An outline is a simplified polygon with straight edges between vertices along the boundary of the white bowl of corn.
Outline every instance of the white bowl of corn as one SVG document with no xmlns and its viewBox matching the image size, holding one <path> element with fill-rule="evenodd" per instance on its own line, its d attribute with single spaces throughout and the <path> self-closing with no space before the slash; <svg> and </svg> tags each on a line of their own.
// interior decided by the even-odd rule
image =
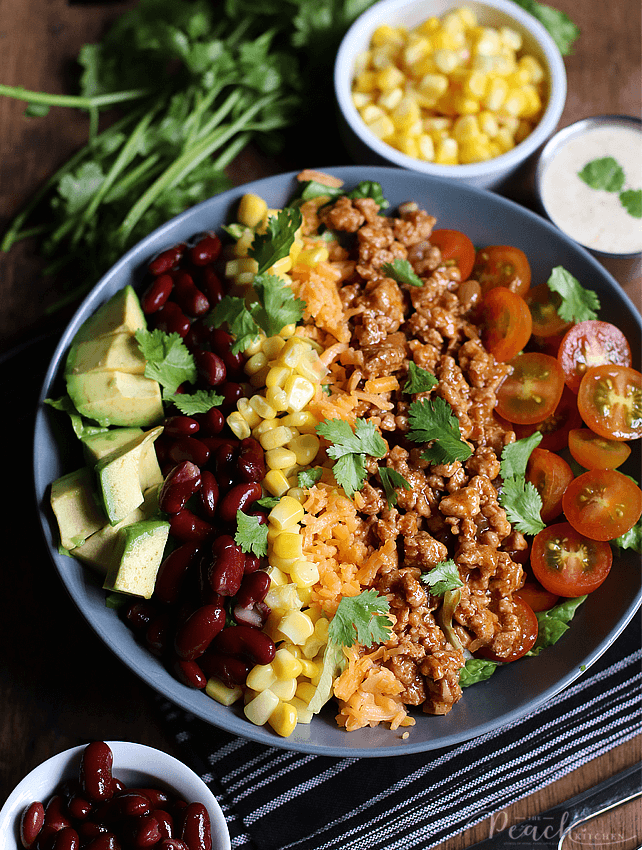
<svg viewBox="0 0 642 850">
<path fill-rule="evenodd" d="M 357 19 L 344 37 L 335 61 L 334 84 L 343 141 L 356 162 L 397 166 L 495 191 L 546 142 L 557 127 L 566 99 L 566 75 L 562 56 L 550 35 L 537 20 L 511 0 L 490 0 L 457 5 L 449 0 L 380 0 Z"/>
</svg>

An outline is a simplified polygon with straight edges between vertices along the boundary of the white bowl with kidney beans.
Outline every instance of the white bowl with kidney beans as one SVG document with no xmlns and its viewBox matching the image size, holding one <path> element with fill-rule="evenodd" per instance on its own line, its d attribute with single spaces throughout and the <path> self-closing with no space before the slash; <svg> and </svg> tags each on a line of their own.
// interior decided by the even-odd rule
<svg viewBox="0 0 642 850">
<path fill-rule="evenodd" d="M 235 510 L 255 511 L 261 473 L 260 458 L 237 439 L 232 455 L 226 454 L 231 443 L 218 412 L 196 417 L 198 428 L 181 418 L 171 422 L 157 444 L 162 470 L 182 469 L 171 477 L 163 493 L 173 533 L 179 544 L 172 569 L 164 566 L 157 589 L 171 606 L 175 578 L 188 568 L 194 594 L 205 575 L 212 595 L 223 589 L 234 602 L 232 610 L 237 626 L 223 628 L 217 599 L 200 598 L 201 615 L 182 633 L 169 630 L 174 648 L 171 661 L 163 651 L 171 618 L 157 611 L 153 621 L 147 602 L 133 603 L 126 618 L 107 606 L 101 584 L 81 562 L 61 554 L 48 503 L 50 482 L 83 463 L 80 449 L 46 401 L 64 393 L 64 360 L 72 340 L 84 320 L 121 287 L 132 283 L 143 299 L 152 298 L 149 264 L 182 243 L 192 246 L 200 233 L 223 233 L 223 226 L 232 222 L 241 197 L 248 192 L 261 196 L 273 210 L 284 206 L 296 191 L 296 171 L 240 186 L 198 205 L 164 225 L 127 253 L 93 289 L 63 333 L 45 376 L 36 417 L 34 445 L 34 479 L 42 529 L 53 562 L 65 587 L 93 630 L 132 671 L 171 702 L 212 725 L 271 746 L 330 756 L 383 756 L 425 751 L 454 744 L 516 720 L 569 684 L 603 653 L 634 615 L 642 599 L 639 566 L 629 551 L 619 558 L 620 568 L 582 605 L 567 636 L 545 652 L 499 670 L 489 681 L 469 689 L 461 708 L 443 717 L 418 716 L 407 738 L 384 727 L 347 732 L 337 726 L 331 705 L 284 739 L 267 726 L 255 726 L 243 715 L 243 700 L 227 707 L 206 696 L 202 676 L 242 676 L 249 660 L 265 661 L 273 650 L 256 627 L 261 621 L 262 570 L 253 560 L 244 557 L 241 567 L 232 546 Z M 322 167 L 352 187 L 362 180 L 378 181 L 392 209 L 409 200 L 417 200 L 444 226 L 465 231 L 475 244 L 515 244 L 528 254 L 534 277 L 544 280 L 553 266 L 561 265 L 579 280 L 590 280 L 602 303 L 605 320 L 615 322 L 631 340 L 640 337 L 640 317 L 615 282 L 591 256 L 540 217 L 495 194 L 406 170 L 382 167 Z M 229 339 L 208 332 L 208 357 L 199 357 L 201 386 L 214 386 L 230 409 L 239 397 L 240 362 L 229 350 Z M 150 327 L 160 319 L 168 330 L 184 331 L 187 344 L 197 343 L 200 324 L 194 317 L 187 328 L 175 307 L 150 312 Z M 199 528 L 210 530 L 214 526 L 220 531 L 213 545 L 227 550 L 224 559 L 212 552 L 212 542 L 199 543 Z M 210 290 L 196 272 L 209 303 L 217 297 L 217 285 L 208 272 Z M 205 550 L 205 557 L 191 559 L 189 550 Z M 207 651 L 200 656 L 200 642 L 210 640 Z M 198 299 L 187 284 L 182 295 Z M 191 494 L 190 510 L 186 505 L 186 494 Z M 156 280 L 165 272 L 157 267 Z"/>
<path fill-rule="evenodd" d="M 142 848 L 152 846 L 166 850 L 230 850 L 230 840 L 225 818 L 216 799 L 205 783 L 185 764 L 161 750 L 136 743 L 116 741 L 94 741 L 56 754 L 32 770 L 15 788 L 0 811 L 0 836 L 5 850 L 77 850 L 81 847 L 96 850 L 118 850 L 122 847 Z"/>
</svg>

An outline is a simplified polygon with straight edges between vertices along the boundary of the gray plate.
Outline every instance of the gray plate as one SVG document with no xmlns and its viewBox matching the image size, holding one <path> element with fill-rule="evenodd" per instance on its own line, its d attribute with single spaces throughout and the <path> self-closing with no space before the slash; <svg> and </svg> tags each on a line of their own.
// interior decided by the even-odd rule
<svg viewBox="0 0 642 850">
<path fill-rule="evenodd" d="M 64 356 L 81 323 L 103 302 L 126 283 L 140 284 L 146 261 L 161 250 L 207 229 L 216 229 L 233 218 L 236 203 L 244 192 L 256 192 L 274 209 L 284 205 L 296 188 L 295 171 L 232 189 L 193 208 L 164 225 L 134 247 L 102 278 L 80 307 L 61 338 L 48 369 L 39 400 L 35 426 L 34 457 L 35 488 L 41 524 L 53 563 L 67 591 L 94 631 L 129 668 L 170 701 L 200 718 L 229 732 L 276 747 L 330 756 L 377 757 L 424 751 L 456 744 L 514 721 L 539 706 L 579 676 L 607 649 L 634 615 L 642 599 L 639 557 L 629 552 L 616 559 L 608 579 L 582 606 L 563 639 L 537 656 L 500 668 L 490 680 L 467 689 L 462 699 L 445 718 L 420 714 L 406 741 L 384 726 L 347 733 L 335 725 L 333 708 L 329 707 L 309 725 L 299 724 L 291 737 L 284 739 L 274 734 L 269 727 L 257 727 L 246 721 L 239 707 L 226 708 L 175 681 L 149 652 L 135 642 L 131 632 L 104 603 L 104 593 L 87 570 L 75 559 L 58 554 L 56 533 L 48 503 L 50 482 L 82 463 L 66 420 L 43 403 L 45 398 L 59 396 L 64 390 L 60 372 Z M 553 266 L 562 265 L 582 283 L 596 290 L 602 302 L 601 317 L 618 325 L 625 332 L 637 357 L 642 323 L 634 307 L 615 282 L 593 258 L 542 218 L 497 195 L 410 172 L 389 168 L 349 166 L 323 169 L 343 179 L 348 187 L 364 179 L 379 181 L 392 207 L 407 201 L 415 201 L 438 218 L 438 227 L 464 230 L 475 244 L 513 244 L 526 252 L 532 265 L 534 285 L 547 279 Z M 639 443 L 624 471 L 636 476 L 640 466 Z"/>
</svg>

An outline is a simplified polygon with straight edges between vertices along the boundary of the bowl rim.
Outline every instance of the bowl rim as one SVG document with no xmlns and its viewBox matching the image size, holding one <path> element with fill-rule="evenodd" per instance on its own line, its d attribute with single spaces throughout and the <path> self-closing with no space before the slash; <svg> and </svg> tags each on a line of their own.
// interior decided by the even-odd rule
<svg viewBox="0 0 642 850">
<path fill-rule="evenodd" d="M 145 774 L 182 794 L 176 784 L 190 785 L 199 792 L 199 801 L 206 805 L 211 818 L 212 832 L 218 839 L 212 850 L 232 850 L 229 830 L 221 807 L 212 791 L 193 769 L 175 757 L 158 748 L 136 742 L 105 740 L 114 755 L 114 770 L 117 775 L 119 770 L 133 770 Z M 51 784 L 52 788 L 46 794 L 50 797 L 56 787 L 69 775 L 72 769 L 76 771 L 82 753 L 86 747 L 86 743 L 56 753 L 37 765 L 21 779 L 11 792 L 0 809 L 0 836 L 16 835 L 20 816 L 25 806 L 38 799 L 45 802 L 41 797 L 32 796 L 30 792 L 35 783 Z M 151 763 L 155 764 L 154 773 L 147 767 Z M 16 850 L 21 847 L 17 840 Z M 191 797 L 196 792 L 190 791 Z M 179 784 L 176 779 L 182 780 Z"/>
<path fill-rule="evenodd" d="M 558 130 L 546 143 L 539 155 L 535 171 L 534 180 L 536 199 L 541 211 L 552 224 L 566 236 L 596 256 L 606 259 L 616 259 L 631 260 L 641 256 L 642 251 L 627 253 L 608 252 L 590 247 L 575 239 L 560 227 L 550 215 L 543 198 L 542 187 L 544 174 L 557 152 L 563 148 L 567 142 L 580 135 L 585 131 L 604 126 L 612 125 L 635 128 L 642 134 L 642 117 L 624 114 L 599 114 L 580 119 Z"/>
<path fill-rule="evenodd" d="M 98 282 L 80 305 L 64 331 L 51 358 L 41 386 L 34 426 L 34 460 L 32 471 L 40 529 L 55 569 L 73 602 L 83 617 L 109 650 L 134 673 L 166 700 L 228 734 L 237 735 L 265 745 L 312 754 L 345 757 L 386 757 L 428 751 L 457 744 L 511 723 L 538 707 L 572 682 L 594 663 L 621 633 L 642 603 L 642 587 L 629 602 L 615 629 L 604 637 L 582 661 L 584 666 L 570 669 L 566 666 L 562 676 L 526 702 L 474 727 L 418 742 L 411 739 L 383 744 L 369 743 L 364 746 L 336 745 L 281 738 L 262 727 L 253 726 L 243 718 L 231 714 L 223 725 L 191 701 L 193 690 L 185 687 L 179 694 L 166 695 L 165 672 L 150 671 L 147 665 L 152 657 L 146 650 L 143 664 L 135 657 L 124 657 L 111 637 L 112 619 L 107 627 L 97 621 L 96 612 L 85 608 L 67 568 L 69 558 L 59 554 L 42 501 L 46 493 L 39 455 L 43 435 L 47 439 L 49 406 L 44 403 L 53 382 L 60 373 L 62 359 L 83 319 L 111 294 L 110 285 L 124 273 L 134 277 L 142 257 L 148 258 L 172 243 L 177 228 L 189 227 L 192 234 L 200 229 L 191 222 L 213 205 L 222 204 L 229 215 L 230 207 L 246 192 L 270 192 L 287 184 L 289 196 L 295 185 L 298 169 L 236 186 L 189 209 L 162 225 L 130 249 Z M 484 189 L 425 174 L 418 175 L 389 166 L 329 166 L 315 169 L 341 177 L 346 183 L 366 178 L 356 176 L 366 170 L 369 180 L 390 181 L 388 185 L 410 184 L 425 195 L 440 190 L 449 201 L 463 193 L 469 199 L 484 200 L 503 209 L 511 219 L 522 217 L 551 234 L 553 242 L 560 241 L 596 272 L 596 276 L 616 291 L 632 316 L 638 332 L 642 331 L 642 320 L 630 298 L 618 286 L 614 278 L 584 249 L 568 238 L 543 217 L 511 200 Z M 86 576 L 87 568 L 77 562 L 80 574 Z"/>
<path fill-rule="evenodd" d="M 333 79 L 337 105 L 346 122 L 362 143 L 382 158 L 398 166 L 433 176 L 461 179 L 484 179 L 511 170 L 520 164 L 545 142 L 557 126 L 563 112 L 567 91 L 567 78 L 563 59 L 559 49 L 545 27 L 534 17 L 511 0 L 474 0 L 473 5 L 497 9 L 511 18 L 534 37 L 541 47 L 548 65 L 550 87 L 548 104 L 537 126 L 525 139 L 509 151 L 484 162 L 454 165 L 441 165 L 413 158 L 387 144 L 370 132 L 355 107 L 351 97 L 352 63 L 354 55 L 353 41 L 365 26 L 374 30 L 377 23 L 386 19 L 386 12 L 418 4 L 421 0 L 379 0 L 355 20 L 342 39 L 335 61 Z"/>
</svg>

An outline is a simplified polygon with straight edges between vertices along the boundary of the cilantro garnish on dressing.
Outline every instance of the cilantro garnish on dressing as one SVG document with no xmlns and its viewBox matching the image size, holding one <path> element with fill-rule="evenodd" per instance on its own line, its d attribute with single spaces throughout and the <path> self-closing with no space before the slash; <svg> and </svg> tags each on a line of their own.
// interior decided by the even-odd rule
<svg viewBox="0 0 642 850">
<path fill-rule="evenodd" d="M 317 426 L 317 432 L 332 444 L 327 448 L 327 454 L 335 460 L 333 471 L 335 479 L 350 498 L 363 487 L 367 475 L 365 461 L 367 455 L 376 458 L 382 458 L 387 450 L 386 444 L 374 425 L 361 418 L 356 418 L 354 432 L 349 423 L 340 419 L 326 419 Z"/>
<path fill-rule="evenodd" d="M 590 160 L 577 175 L 589 186 L 594 189 L 613 193 L 617 193 L 621 204 L 632 217 L 642 218 L 642 189 L 624 189 L 626 178 L 623 168 L 613 157 L 609 156 Z"/>
<path fill-rule="evenodd" d="M 429 447 L 424 448 L 421 456 L 432 464 L 448 463 L 458 460 L 463 462 L 472 455 L 472 448 L 461 439 L 461 435 L 459 423 L 450 406 L 444 399 L 438 397 L 434 399 L 424 399 L 411 403 L 409 410 L 409 421 L 410 429 L 407 436 L 411 440 L 418 443 L 432 443 Z"/>
<path fill-rule="evenodd" d="M 560 265 L 553 268 L 547 283 L 549 289 L 561 296 L 561 302 L 557 308 L 557 312 L 561 319 L 568 322 L 578 323 L 584 321 L 597 319 L 600 306 L 599 298 L 594 291 L 584 288 L 574 276 Z"/>
<path fill-rule="evenodd" d="M 526 467 L 532 451 L 542 439 L 541 432 L 534 432 L 532 435 L 505 446 L 501 454 L 500 473 L 504 481 L 499 496 L 499 504 L 505 509 L 508 520 L 522 534 L 535 535 L 546 527 L 541 518 L 542 499 L 534 485 L 526 480 Z"/>
</svg>

